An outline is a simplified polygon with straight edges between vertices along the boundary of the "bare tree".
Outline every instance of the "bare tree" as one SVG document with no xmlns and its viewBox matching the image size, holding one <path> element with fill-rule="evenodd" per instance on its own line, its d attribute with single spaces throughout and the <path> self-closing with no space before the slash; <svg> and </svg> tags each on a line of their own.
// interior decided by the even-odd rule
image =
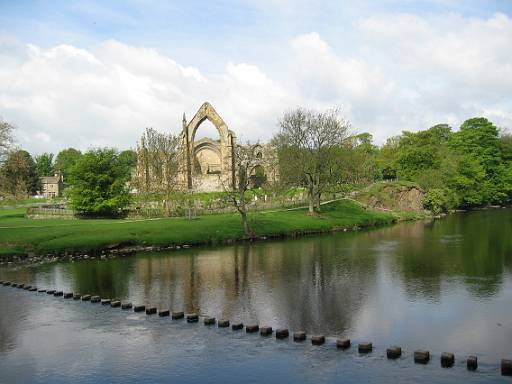
<svg viewBox="0 0 512 384">
<path fill-rule="evenodd" d="M 12 135 L 15 127 L 11 124 L 4 120 L 0 116 L 0 160 L 2 160 L 7 153 L 11 146 L 13 141 L 13 137 Z"/>
<path fill-rule="evenodd" d="M 339 175 L 339 168 L 340 164 L 338 155 L 339 151 L 348 135 L 350 124 L 340 116 L 340 110 L 336 107 L 323 112 L 319 112 L 302 108 L 299 108 L 285 113 L 279 123 L 280 127 L 279 133 L 274 137 L 273 142 L 279 152 L 280 173 L 282 181 L 292 184 L 304 186 L 307 190 L 309 205 L 309 213 L 313 214 L 319 211 L 321 195 L 334 183 Z"/>
<path fill-rule="evenodd" d="M 151 128 L 147 128 L 140 141 L 137 148 L 137 165 L 132 180 L 133 185 L 137 188 L 138 193 L 144 195 L 157 194 L 164 195 L 164 206 L 169 214 L 170 208 L 169 202 L 172 194 L 176 191 L 178 183 L 177 182 L 179 167 L 179 138 L 174 135 L 161 133 Z"/>
<path fill-rule="evenodd" d="M 251 173 L 256 166 L 261 165 L 261 160 L 258 155 L 258 151 L 259 145 L 248 142 L 244 145 L 236 145 L 234 149 L 234 163 L 236 175 L 236 186 L 232 189 L 220 179 L 224 190 L 228 198 L 240 215 L 245 236 L 249 238 L 254 238 L 255 234 L 248 221 L 248 208 L 246 198 L 246 193 L 250 188 L 252 184 Z"/>
</svg>

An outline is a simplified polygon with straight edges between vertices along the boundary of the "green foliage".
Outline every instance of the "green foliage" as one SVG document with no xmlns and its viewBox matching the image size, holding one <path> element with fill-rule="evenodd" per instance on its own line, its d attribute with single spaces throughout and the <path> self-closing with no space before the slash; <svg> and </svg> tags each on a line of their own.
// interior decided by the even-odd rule
<svg viewBox="0 0 512 384">
<path fill-rule="evenodd" d="M 137 160 L 137 155 L 136 151 L 129 149 L 130 150 L 125 150 L 121 152 L 120 151 L 119 158 L 120 162 L 126 165 L 127 167 L 132 168 L 136 166 Z"/>
<path fill-rule="evenodd" d="M 454 207 L 455 203 L 455 197 L 453 193 L 450 189 L 446 188 L 431 188 L 425 195 L 423 199 L 424 208 L 431 211 L 432 213 L 437 214 L 448 212 L 448 210 Z"/>
<path fill-rule="evenodd" d="M 53 176 L 54 174 L 54 166 L 53 161 L 54 155 L 51 153 L 46 153 L 46 152 L 42 154 L 35 157 L 36 166 L 38 174 L 40 177 L 45 176 Z"/>
<path fill-rule="evenodd" d="M 77 161 L 82 155 L 80 151 L 73 148 L 69 148 L 61 151 L 56 157 L 54 167 L 55 171 L 62 173 L 64 177 L 64 182 L 67 182 L 67 179 L 70 174 L 72 168 Z"/>
<path fill-rule="evenodd" d="M 472 118 L 462 124 L 459 131 L 453 133 L 447 124 L 437 125 L 427 130 L 418 132 L 405 132 L 397 138 L 390 139 L 381 149 L 376 158 L 384 178 L 390 178 L 395 171 L 399 179 L 417 182 L 427 193 L 425 204 L 435 210 L 459 207 L 467 208 L 485 205 L 506 203 L 512 200 L 511 164 L 512 154 L 512 140 L 508 134 L 499 135 L 499 129 L 485 118 Z"/>
<path fill-rule="evenodd" d="M 14 150 L 8 154 L 7 158 L 0 168 L 0 194 L 6 197 L 11 197 L 15 199 L 21 199 L 26 198 L 37 193 L 40 185 L 35 162 L 27 151 L 21 150 Z"/>
<path fill-rule="evenodd" d="M 68 192 L 70 200 L 70 206 L 82 214 L 92 216 L 117 216 L 122 214 L 123 210 L 130 202 L 130 196 L 127 184 L 130 177 L 130 167 L 126 162 L 121 160 L 118 152 L 114 149 L 105 148 L 90 150 L 80 157 L 70 171 L 69 180 L 71 187 Z"/>
<path fill-rule="evenodd" d="M 499 139 L 500 151 L 501 151 L 502 159 L 506 162 L 511 162 L 512 160 L 512 134 L 508 133 L 503 133 L 503 131 Z"/>
</svg>

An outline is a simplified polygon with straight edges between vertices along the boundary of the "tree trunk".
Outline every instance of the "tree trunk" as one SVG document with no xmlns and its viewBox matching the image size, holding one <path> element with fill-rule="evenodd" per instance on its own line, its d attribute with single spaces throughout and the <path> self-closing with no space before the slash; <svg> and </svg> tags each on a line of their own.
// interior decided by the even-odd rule
<svg viewBox="0 0 512 384">
<path fill-rule="evenodd" d="M 243 189 L 241 189 L 240 192 L 240 198 L 239 203 L 238 210 L 240 214 L 245 236 L 249 238 L 253 238 L 254 234 L 248 222 L 247 209 L 245 201 L 245 194 Z"/>
<path fill-rule="evenodd" d="M 315 191 L 314 184 L 310 179 L 310 182 L 308 188 L 308 199 L 309 205 L 308 210 L 308 214 L 312 215 L 315 214 Z"/>
</svg>

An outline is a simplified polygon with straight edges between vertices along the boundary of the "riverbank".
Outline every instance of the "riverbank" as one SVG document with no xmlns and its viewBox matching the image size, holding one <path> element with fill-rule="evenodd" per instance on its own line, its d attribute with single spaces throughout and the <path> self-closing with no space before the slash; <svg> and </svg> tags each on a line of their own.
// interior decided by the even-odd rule
<svg viewBox="0 0 512 384">
<path fill-rule="evenodd" d="M 114 254 L 130 252 L 163 250 L 200 245 L 229 244 L 245 240 L 239 216 L 235 214 L 228 214 L 204 216 L 191 220 L 184 218 L 168 218 L 144 220 L 30 220 L 24 217 L 24 210 L 0 210 L 0 260 L 4 262 L 9 261 L 36 260 L 40 258 L 86 257 L 104 254 Z M 365 209 L 355 202 L 347 200 L 340 200 L 323 205 L 321 214 L 317 216 L 307 216 L 304 209 L 260 212 L 250 213 L 250 222 L 258 239 L 295 237 L 310 234 L 349 230 L 393 223 L 404 217 L 395 214 Z"/>
</svg>

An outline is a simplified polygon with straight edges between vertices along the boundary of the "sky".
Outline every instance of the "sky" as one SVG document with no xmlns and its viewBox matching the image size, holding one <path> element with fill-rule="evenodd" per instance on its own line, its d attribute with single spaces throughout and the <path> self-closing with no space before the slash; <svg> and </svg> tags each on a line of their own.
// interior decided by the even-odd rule
<svg viewBox="0 0 512 384">
<path fill-rule="evenodd" d="M 209 101 L 240 140 L 267 142 L 279 130 L 278 122 L 284 112 L 299 106 L 321 110 L 337 106 L 351 123 L 353 133 L 370 132 L 378 145 L 405 130 L 418 131 L 439 123 L 449 123 L 455 131 L 465 119 L 484 115 L 502 129 L 512 129 L 512 1 L 474 0 L 411 0 L 307 1 L 303 0 L 189 1 L 126 0 L 122 1 L 19 1 L 0 0 L 0 117 L 16 126 L 16 144 L 34 154 L 59 151 L 70 146 L 83 150 L 96 147 L 134 148 L 145 128 L 152 127 L 162 132 L 180 133 L 183 112 L 189 121 L 204 101 Z M 197 135 L 214 136 L 215 129 L 205 121 Z"/>
</svg>

